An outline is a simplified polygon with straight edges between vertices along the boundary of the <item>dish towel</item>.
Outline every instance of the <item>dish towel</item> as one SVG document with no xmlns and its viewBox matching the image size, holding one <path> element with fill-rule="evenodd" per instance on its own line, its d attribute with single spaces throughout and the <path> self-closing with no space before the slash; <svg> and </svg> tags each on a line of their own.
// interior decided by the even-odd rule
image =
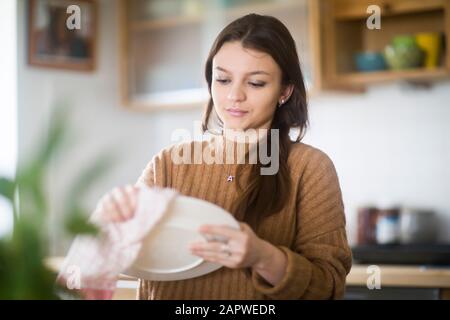
<svg viewBox="0 0 450 320">
<path fill-rule="evenodd" d="M 99 228 L 98 236 L 84 235 L 77 236 L 71 246 L 65 258 L 56 281 L 70 290 L 74 289 L 79 290 L 84 299 L 112 299 L 119 275 L 131 266 L 137 257 L 142 246 L 142 241 L 161 219 L 170 203 L 179 194 L 175 189 L 155 187 L 151 188 L 140 186 L 136 210 L 132 218 L 122 222 L 104 222 L 100 218 L 98 209 L 94 212 L 89 220 Z"/>
</svg>

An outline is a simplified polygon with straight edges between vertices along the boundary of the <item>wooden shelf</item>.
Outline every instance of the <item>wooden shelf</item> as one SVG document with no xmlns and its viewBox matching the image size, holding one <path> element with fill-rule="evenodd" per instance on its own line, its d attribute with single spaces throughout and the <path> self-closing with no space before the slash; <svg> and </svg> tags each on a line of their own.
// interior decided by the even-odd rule
<svg viewBox="0 0 450 320">
<path fill-rule="evenodd" d="M 443 10 L 445 7 L 445 0 L 429 0 L 425 1 L 417 0 L 400 0 L 394 1 L 372 0 L 358 0 L 357 2 L 354 0 L 346 0 L 335 3 L 333 15 L 336 20 L 343 21 L 348 20 L 367 19 L 368 16 L 367 9 L 369 5 L 377 5 L 380 7 L 382 16 L 391 16 L 437 10 Z"/>
<path fill-rule="evenodd" d="M 275 11 L 301 8 L 302 4 L 297 1 L 291 0 L 287 1 L 276 1 L 258 4 L 251 4 L 243 5 L 233 8 L 229 8 L 209 10 L 206 14 L 211 15 L 217 14 L 228 19 L 233 19 L 252 12 L 263 14 L 269 14 Z M 158 18 L 139 21 L 133 21 L 131 24 L 131 31 L 143 31 L 166 28 L 181 27 L 191 24 L 200 24 L 206 22 L 208 18 L 205 13 L 199 13 L 194 15 L 181 15 L 170 17 Z"/>
<path fill-rule="evenodd" d="M 208 102 L 208 90 L 205 88 L 201 88 L 197 89 L 189 89 L 149 94 L 134 95 L 131 107 L 135 110 L 140 111 L 145 111 L 163 109 L 177 109 L 182 104 L 186 110 L 186 108 L 195 108 L 199 106 L 204 105 Z"/>
<path fill-rule="evenodd" d="M 164 18 L 160 18 L 152 20 L 134 21 L 131 24 L 131 31 L 144 31 L 157 29 L 161 29 L 184 26 L 190 24 L 195 24 L 203 22 L 204 18 L 200 15 L 194 15 L 190 16 L 179 16 Z"/>
<path fill-rule="evenodd" d="M 429 83 L 450 77 L 450 51 L 448 47 L 450 40 L 450 0 L 431 0 L 427 1 L 415 0 L 320 0 L 320 16 L 321 24 L 320 29 L 322 76 L 322 84 L 324 89 L 351 91 L 355 89 L 364 90 L 369 84 L 384 83 L 399 81 Z M 397 71 L 358 72 L 355 67 L 355 54 L 361 52 L 377 52 L 382 53 L 395 37 L 401 35 L 414 35 L 423 32 L 443 34 L 442 56 L 440 60 L 440 67 L 433 69 L 416 69 Z M 381 30 L 367 28 L 366 19 L 371 14 L 366 12 L 369 5 L 378 5 L 381 10 Z"/>
<path fill-rule="evenodd" d="M 364 85 L 378 83 L 397 81 L 416 81 L 429 82 L 443 79 L 450 76 L 450 71 L 444 68 L 440 68 L 436 69 L 416 69 L 396 71 L 359 72 L 357 72 L 339 75 L 336 78 L 336 82 L 348 85 Z"/>
</svg>

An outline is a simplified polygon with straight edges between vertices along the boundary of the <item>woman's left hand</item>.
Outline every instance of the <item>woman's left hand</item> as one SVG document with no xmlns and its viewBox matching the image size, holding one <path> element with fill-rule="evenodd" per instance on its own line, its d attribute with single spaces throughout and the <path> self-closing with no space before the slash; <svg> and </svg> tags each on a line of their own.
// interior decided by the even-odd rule
<svg viewBox="0 0 450 320">
<path fill-rule="evenodd" d="M 254 267 L 262 262 L 264 258 L 264 253 L 267 253 L 267 242 L 259 238 L 246 223 L 240 223 L 240 230 L 235 229 L 228 226 L 210 225 L 202 225 L 199 231 L 208 239 L 221 238 L 226 239 L 225 243 L 220 241 L 196 242 L 190 245 L 191 252 L 207 261 L 220 264 L 230 268 L 237 268 Z"/>
</svg>

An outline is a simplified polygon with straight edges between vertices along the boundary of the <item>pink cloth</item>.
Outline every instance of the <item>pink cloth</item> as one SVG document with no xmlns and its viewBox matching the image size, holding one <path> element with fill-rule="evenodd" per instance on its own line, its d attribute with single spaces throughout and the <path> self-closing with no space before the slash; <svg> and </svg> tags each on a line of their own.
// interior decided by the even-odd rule
<svg viewBox="0 0 450 320">
<path fill-rule="evenodd" d="M 60 270 L 57 281 L 66 285 L 68 289 L 79 289 L 85 299 L 111 299 L 113 295 L 119 275 L 131 266 L 137 257 L 142 245 L 142 241 L 161 219 L 170 203 L 178 193 L 174 189 L 153 187 L 154 188 L 141 187 L 139 191 L 137 207 L 133 217 L 123 222 L 106 223 L 101 221 L 96 210 L 89 220 L 99 227 L 100 232 L 96 237 L 90 236 L 77 236 L 72 244 Z"/>
</svg>

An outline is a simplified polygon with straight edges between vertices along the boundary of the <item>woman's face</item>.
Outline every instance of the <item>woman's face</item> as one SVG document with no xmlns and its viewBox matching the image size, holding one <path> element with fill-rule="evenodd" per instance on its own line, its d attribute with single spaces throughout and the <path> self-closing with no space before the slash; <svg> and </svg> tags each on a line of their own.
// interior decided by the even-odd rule
<svg viewBox="0 0 450 320">
<path fill-rule="evenodd" d="M 243 48 L 239 41 L 225 43 L 218 52 L 213 59 L 212 82 L 211 92 L 215 110 L 224 124 L 224 129 L 231 129 L 246 130 L 251 128 L 256 129 L 269 129 L 278 101 L 286 100 L 292 91 L 292 85 L 283 89 L 281 84 L 282 74 L 281 69 L 269 54 L 249 49 Z"/>
</svg>

